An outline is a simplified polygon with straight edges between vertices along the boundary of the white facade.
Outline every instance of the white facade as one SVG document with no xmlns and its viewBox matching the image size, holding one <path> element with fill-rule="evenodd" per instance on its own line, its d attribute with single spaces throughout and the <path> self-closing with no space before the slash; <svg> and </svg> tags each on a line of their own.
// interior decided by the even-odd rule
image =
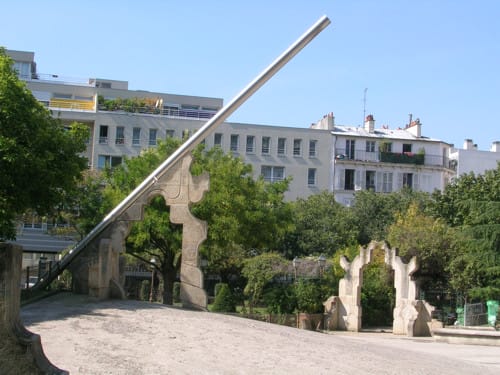
<svg viewBox="0 0 500 375">
<path fill-rule="evenodd" d="M 463 149 L 452 148 L 450 152 L 450 160 L 452 160 L 453 165 L 456 169 L 456 177 L 473 172 L 476 175 L 484 173 L 487 170 L 496 169 L 498 164 L 500 161 L 500 142 L 498 141 L 493 142 L 489 151 L 478 150 L 476 146 L 471 139 L 465 139 Z"/>
<path fill-rule="evenodd" d="M 121 163 L 124 156 L 131 157 L 136 156 L 145 148 L 155 146 L 158 140 L 168 137 L 181 137 L 192 134 L 198 129 L 222 107 L 223 99 L 128 90 L 128 82 L 102 79 L 77 80 L 51 75 L 36 73 L 32 52 L 7 51 L 11 57 L 21 59 L 27 66 L 22 70 L 30 70 L 31 74 L 19 74 L 36 98 L 50 109 L 55 117 L 59 118 L 66 124 L 76 121 L 88 125 L 90 134 L 86 155 L 91 169 L 98 169 L 108 165 L 114 166 Z M 292 178 L 286 199 L 293 200 L 299 197 L 305 197 L 329 188 L 331 179 L 329 164 L 332 155 L 330 131 L 248 124 L 226 123 L 221 124 L 204 142 L 210 148 L 217 144 L 226 152 L 231 152 L 253 166 L 254 176 L 263 175 L 267 181 L 276 181 L 288 177 Z M 104 101 L 114 99 L 137 99 L 143 105 L 133 111 L 121 108 L 110 109 Z"/>
<path fill-rule="evenodd" d="M 406 186 L 417 191 L 431 192 L 437 189 L 442 190 L 454 174 L 448 159 L 450 145 L 438 140 L 428 138 L 421 135 L 421 125 L 418 119 L 412 122 L 403 129 L 375 128 L 375 121 L 372 115 L 367 116 L 364 127 L 339 126 L 334 123 L 334 116 L 330 112 L 312 128 L 331 129 L 333 150 L 331 163 L 332 175 L 331 185 L 329 190 L 334 192 L 337 201 L 345 205 L 350 205 L 353 201 L 355 191 L 372 189 L 376 192 L 387 193 L 397 191 Z"/>
<path fill-rule="evenodd" d="M 338 202 L 347 205 L 351 204 L 355 191 L 369 189 L 379 192 L 392 192 L 408 186 L 415 190 L 431 192 L 435 189 L 443 189 L 455 172 L 450 167 L 448 156 L 450 147 L 447 143 L 421 136 L 421 122 L 413 121 L 404 129 L 376 129 L 372 115 L 368 116 L 364 127 L 339 126 L 334 124 L 333 114 L 328 114 L 309 128 L 299 128 L 223 122 L 204 142 L 208 148 L 218 145 L 226 152 L 231 152 L 253 166 L 254 176 L 262 175 L 267 181 L 276 181 L 288 177 L 292 178 L 286 199 L 304 198 L 324 190 L 334 192 Z M 144 148 L 155 147 L 157 140 L 169 137 L 181 137 L 192 134 L 222 107 L 223 99 L 128 90 L 128 82 L 102 79 L 77 80 L 37 73 L 32 52 L 6 51 L 17 61 L 21 78 L 25 80 L 36 98 L 50 109 L 55 117 L 60 118 L 66 124 L 76 121 L 89 125 L 90 135 L 86 155 L 89 161 L 89 167 L 94 169 L 120 164 L 124 156 L 131 157 L 138 155 Z M 140 105 L 131 109 L 126 103 L 119 107 L 110 107 L 108 100 L 120 100 L 133 99 Z"/>
</svg>

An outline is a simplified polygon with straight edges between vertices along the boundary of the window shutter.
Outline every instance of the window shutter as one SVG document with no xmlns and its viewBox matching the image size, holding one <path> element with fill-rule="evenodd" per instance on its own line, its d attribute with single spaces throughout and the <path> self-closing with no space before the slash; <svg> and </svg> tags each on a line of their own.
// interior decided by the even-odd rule
<svg viewBox="0 0 500 375">
<path fill-rule="evenodd" d="M 419 174 L 416 174 L 416 172 L 413 176 L 413 190 L 417 191 L 420 190 L 419 178 Z"/>
<path fill-rule="evenodd" d="M 402 189 L 403 185 L 403 173 L 397 173 L 396 189 L 395 190 L 397 191 Z"/>
<path fill-rule="evenodd" d="M 381 172 L 376 172 L 376 179 L 375 184 L 376 188 L 376 192 L 382 192 L 383 178 L 383 173 Z"/>
<path fill-rule="evenodd" d="M 356 170 L 355 173 L 355 179 L 354 184 L 355 186 L 355 190 L 361 190 L 363 185 L 362 182 L 362 175 L 361 170 Z"/>
</svg>

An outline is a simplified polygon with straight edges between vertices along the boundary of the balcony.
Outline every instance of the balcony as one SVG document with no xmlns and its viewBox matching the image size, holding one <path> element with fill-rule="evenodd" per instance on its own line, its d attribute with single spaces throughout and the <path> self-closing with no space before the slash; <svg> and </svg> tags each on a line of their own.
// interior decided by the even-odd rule
<svg viewBox="0 0 500 375">
<path fill-rule="evenodd" d="M 95 112 L 95 106 L 93 101 L 78 100 L 68 99 L 64 99 L 52 98 L 49 102 L 49 108 L 53 108 L 70 110 L 81 111 L 90 111 Z"/>
<path fill-rule="evenodd" d="M 367 162 L 378 163 L 382 162 L 385 163 L 404 164 L 430 166 L 437 166 L 451 169 L 449 158 L 439 155 L 407 153 L 381 152 L 368 152 L 363 149 L 361 150 L 356 150 L 352 153 L 348 152 L 344 149 L 337 148 L 335 158 L 337 162 Z"/>
<path fill-rule="evenodd" d="M 424 165 L 425 158 L 425 154 L 417 154 L 406 152 L 402 153 L 386 152 L 380 152 L 380 161 L 383 162 L 396 163 L 405 164 L 409 164 Z"/>
<path fill-rule="evenodd" d="M 131 98 L 125 99 L 121 98 L 111 99 L 104 99 L 101 95 L 98 98 L 98 111 L 117 112 L 124 112 L 146 114 L 196 119 L 200 120 L 200 119 L 204 120 L 212 118 L 216 112 L 202 109 L 188 109 L 162 106 L 161 101 L 155 98 Z"/>
</svg>

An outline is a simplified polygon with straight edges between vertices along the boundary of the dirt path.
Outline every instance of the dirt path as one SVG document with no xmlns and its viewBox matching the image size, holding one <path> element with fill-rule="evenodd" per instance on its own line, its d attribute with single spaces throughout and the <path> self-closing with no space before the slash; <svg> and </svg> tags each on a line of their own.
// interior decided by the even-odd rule
<svg viewBox="0 0 500 375">
<path fill-rule="evenodd" d="M 54 364 L 75 374 L 306 374 L 452 374 L 500 374 L 500 347 L 455 345 L 433 342 L 431 338 L 419 339 L 400 338 L 389 334 L 351 334 L 345 333 L 323 334 L 213 313 L 191 311 L 136 301 L 115 301 L 93 302 L 84 296 L 58 295 L 22 308 L 22 317 L 28 329 L 41 335 L 45 353 Z"/>
</svg>

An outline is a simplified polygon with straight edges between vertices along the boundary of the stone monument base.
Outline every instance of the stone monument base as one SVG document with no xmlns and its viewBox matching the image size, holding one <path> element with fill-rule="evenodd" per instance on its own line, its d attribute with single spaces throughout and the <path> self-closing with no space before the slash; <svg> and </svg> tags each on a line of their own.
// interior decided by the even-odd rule
<svg viewBox="0 0 500 375">
<path fill-rule="evenodd" d="M 26 330 L 20 319 L 20 288 L 21 278 L 22 248 L 16 245 L 0 243 L 0 369 L 2 374 L 67 374 L 69 373 L 52 365 L 45 355 L 41 343 L 40 336 Z"/>
</svg>

